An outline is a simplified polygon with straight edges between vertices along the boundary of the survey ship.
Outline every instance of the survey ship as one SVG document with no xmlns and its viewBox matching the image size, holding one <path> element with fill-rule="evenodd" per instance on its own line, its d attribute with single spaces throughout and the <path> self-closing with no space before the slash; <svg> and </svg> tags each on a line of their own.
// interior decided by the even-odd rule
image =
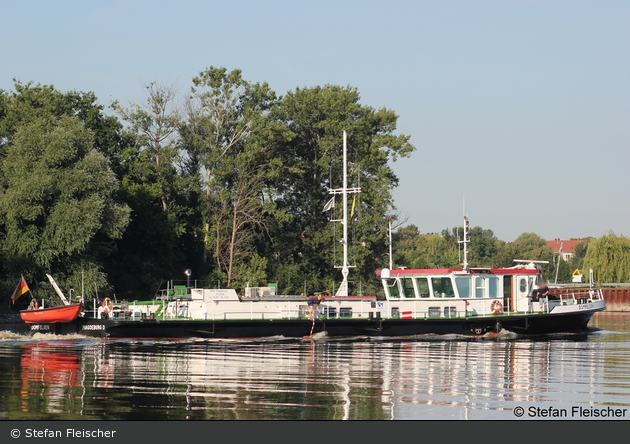
<svg viewBox="0 0 630 444">
<path fill-rule="evenodd" d="M 55 323 L 15 324 L 9 330 L 24 332 L 73 333 L 102 338 L 251 338 L 274 337 L 297 338 L 340 337 L 391 337 L 433 334 L 478 335 L 497 334 L 503 331 L 531 335 L 586 331 L 594 313 L 607 309 L 601 290 L 592 286 L 588 290 L 570 291 L 541 298 L 535 297 L 544 282 L 540 261 L 517 260 L 512 268 L 473 268 L 468 266 L 469 220 L 464 216 L 463 257 L 462 269 L 394 269 L 390 260 L 390 267 L 378 271 L 385 297 L 348 294 L 348 243 L 343 242 L 342 282 L 334 295 L 322 297 L 311 313 L 307 295 L 277 295 L 274 287 L 250 287 L 240 297 L 234 289 L 217 289 L 170 285 L 150 301 L 105 301 L 85 304 L 83 313 L 71 322 Z M 343 133 L 343 188 L 330 190 L 333 197 L 342 196 L 344 239 L 347 239 L 347 195 L 360 192 L 360 187 L 347 187 L 346 133 Z M 55 284 L 55 289 L 63 296 Z"/>
</svg>

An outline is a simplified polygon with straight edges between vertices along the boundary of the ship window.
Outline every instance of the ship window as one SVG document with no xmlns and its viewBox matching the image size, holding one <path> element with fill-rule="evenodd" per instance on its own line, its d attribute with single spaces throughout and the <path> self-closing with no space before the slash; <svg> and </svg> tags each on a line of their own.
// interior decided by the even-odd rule
<svg viewBox="0 0 630 444">
<path fill-rule="evenodd" d="M 454 297 L 454 291 L 451 280 L 448 276 L 443 278 L 432 278 L 432 284 L 435 297 Z"/>
<path fill-rule="evenodd" d="M 389 279 L 385 281 L 388 288 L 390 297 L 393 298 L 398 298 L 400 297 L 400 293 L 399 288 L 397 283 L 397 279 Z"/>
<path fill-rule="evenodd" d="M 521 278 L 520 280 L 519 278 L 519 288 L 521 293 L 525 293 L 527 290 L 527 281 L 525 278 Z"/>
<path fill-rule="evenodd" d="M 427 298 L 430 296 L 430 292 L 427 278 L 418 278 L 416 279 L 419 295 L 422 298 Z"/>
<path fill-rule="evenodd" d="M 412 278 L 404 278 L 402 282 L 403 284 L 403 293 L 405 298 L 414 298 L 415 296 Z"/>
<path fill-rule="evenodd" d="M 490 277 L 489 279 L 488 277 L 489 289 L 489 297 L 492 298 L 497 298 L 499 297 L 499 293 L 498 282 L 499 282 L 498 277 Z"/>
<path fill-rule="evenodd" d="M 470 278 L 468 277 L 459 277 L 455 278 L 456 285 L 459 295 L 460 298 L 469 298 L 471 297 L 470 286 Z"/>
<path fill-rule="evenodd" d="M 339 318 L 351 318 L 352 316 L 352 308 L 350 307 L 340 307 L 339 314 Z"/>
<path fill-rule="evenodd" d="M 485 279 L 480 277 L 476 277 L 474 278 L 475 284 L 475 297 L 479 298 L 483 298 L 484 297 L 485 287 Z"/>
</svg>

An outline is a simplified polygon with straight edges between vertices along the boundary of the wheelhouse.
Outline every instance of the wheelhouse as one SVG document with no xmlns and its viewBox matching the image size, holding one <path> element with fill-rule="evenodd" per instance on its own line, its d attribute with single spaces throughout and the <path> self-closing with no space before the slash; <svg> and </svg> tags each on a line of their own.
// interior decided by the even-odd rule
<svg viewBox="0 0 630 444">
<path fill-rule="evenodd" d="M 457 269 L 410 269 L 392 270 L 386 269 L 379 271 L 386 299 L 393 302 L 401 301 L 426 301 L 430 303 L 448 300 L 465 300 L 473 309 L 476 301 L 498 300 L 501 304 L 504 312 L 531 311 L 531 296 L 533 292 L 542 282 L 542 273 L 537 265 L 498 269 L 483 268 Z"/>
</svg>

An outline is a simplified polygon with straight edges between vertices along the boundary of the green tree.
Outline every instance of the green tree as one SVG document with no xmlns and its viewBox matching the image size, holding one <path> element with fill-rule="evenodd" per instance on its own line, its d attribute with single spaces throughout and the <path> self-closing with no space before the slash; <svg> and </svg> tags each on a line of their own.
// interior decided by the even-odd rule
<svg viewBox="0 0 630 444">
<path fill-rule="evenodd" d="M 178 160 L 177 138 L 180 121 L 179 111 L 176 102 L 176 89 L 174 85 L 164 85 L 154 82 L 144 85 L 147 95 L 147 104 L 132 103 L 126 108 L 115 102 L 111 105 L 126 122 L 131 125 L 130 135 L 134 141 L 134 145 L 137 168 L 136 175 L 144 175 L 150 178 L 141 182 L 149 184 L 157 189 L 150 194 L 156 194 L 159 199 L 163 211 L 167 212 L 173 204 L 171 197 L 177 192 L 173 189 L 176 185 L 177 172 L 175 166 Z"/>
<path fill-rule="evenodd" d="M 105 155 L 110 166 L 117 175 L 122 157 L 121 153 L 128 141 L 120 131 L 122 125 L 115 117 L 104 115 L 103 106 L 98 104 L 92 92 L 62 92 L 49 85 L 42 85 L 31 82 L 24 84 L 14 79 L 15 91 L 0 91 L 0 165 L 4 159 L 17 131 L 25 125 L 44 119 L 54 119 L 69 116 L 79 119 L 85 129 L 90 131 L 92 139 L 92 148 Z M 17 258 L 5 256 L 5 261 L 0 264 L 0 288 L 5 289 L 4 293 L 10 293 L 15 286 L 15 273 L 24 269 Z M 86 290 L 93 294 L 104 276 L 102 268 L 90 268 L 96 263 L 90 260 L 83 263 L 81 274 L 85 276 Z M 98 254 L 104 259 L 98 263 L 106 263 L 115 252 L 111 239 L 97 242 L 100 247 Z M 0 237 L 6 236 L 6 228 L 0 220 Z M 50 289 L 49 283 L 45 280 L 46 288 Z M 81 280 L 72 284 L 80 286 Z M 62 277 L 56 276 L 61 285 Z M 119 200 L 118 191 L 114 199 Z"/>
<path fill-rule="evenodd" d="M 626 283 L 630 282 L 630 239 L 624 235 L 617 236 L 614 232 L 610 231 L 608 233 L 590 242 L 584 258 L 584 270 L 593 269 L 596 281 L 600 283 Z"/>
<path fill-rule="evenodd" d="M 379 288 L 374 272 L 387 263 L 387 216 L 395 210 L 391 191 L 399 182 L 388 162 L 407 157 L 415 150 L 407 135 L 395 135 L 398 116 L 392 111 L 384 108 L 377 109 L 360 104 L 360 96 L 356 88 L 327 85 L 289 91 L 272 113 L 275 119 L 283 124 L 276 132 L 274 148 L 282 160 L 282 171 L 275 185 L 277 204 L 291 216 L 274 235 L 273 251 L 269 255 L 275 258 L 273 276 L 277 276 L 286 291 L 300 293 L 306 280 L 309 291 L 322 290 L 334 291 L 333 284 L 342 282 L 340 271 L 334 272 L 333 265 L 341 266 L 342 227 L 329 221 L 340 218 L 342 210 L 340 197 L 336 202 L 334 209 L 327 212 L 321 211 L 330 198 L 329 189 L 341 187 L 342 169 L 343 131 L 347 131 L 348 161 L 348 186 L 361 187 L 361 192 L 355 199 L 351 195 L 348 205 L 355 208 L 348 228 L 349 262 L 357 267 L 350 274 L 351 292 L 359 290 L 375 291 Z"/>
<path fill-rule="evenodd" d="M 272 156 L 268 148 L 269 134 L 269 111 L 276 102 L 276 96 L 266 83 L 252 83 L 243 79 L 241 71 L 237 69 L 229 72 L 224 68 L 210 67 L 194 78 L 191 99 L 188 103 L 188 118 L 181 131 L 183 145 L 190 159 L 197 161 L 204 178 L 205 200 L 202 216 L 204 228 L 204 262 L 212 255 L 214 262 L 215 277 L 224 279 L 229 287 L 236 277 L 242 286 L 244 273 L 239 279 L 235 272 L 242 269 L 256 250 L 256 237 L 265 236 L 269 230 L 269 224 L 279 217 L 283 217 L 272 199 L 266 198 L 270 193 L 268 184 L 278 175 L 279 161 Z"/>
<path fill-rule="evenodd" d="M 494 263 L 494 259 L 497 255 L 502 247 L 502 242 L 496 238 L 492 230 L 477 226 L 470 228 L 470 242 L 468 245 L 468 252 L 467 259 L 469 267 L 492 267 Z M 460 226 L 450 230 L 444 229 L 441 233 L 445 240 L 460 251 L 460 263 L 463 263 L 463 250 L 464 246 L 461 242 L 463 239 L 464 227 Z"/>
<path fill-rule="evenodd" d="M 534 233 L 528 232 L 522 234 L 511 244 L 515 255 L 513 259 L 524 260 L 546 261 L 548 263 L 542 264 L 543 273 L 547 279 L 554 280 L 556 276 L 552 277 L 552 274 L 555 270 L 553 266 L 553 253 L 548 247 L 545 239 Z"/>
<path fill-rule="evenodd" d="M 80 288 L 82 274 L 86 272 L 92 277 L 95 284 L 107 291 L 108 287 L 101 260 L 111 252 L 109 242 L 121 236 L 129 220 L 129 207 L 116 201 L 118 183 L 104 156 L 95 150 L 93 133 L 85 128 L 79 118 L 63 116 L 35 117 L 29 122 L 15 126 L 9 143 L 5 145 L 5 155 L 2 159 L 0 185 L 0 223 L 5 230 L 1 250 L 7 272 L 14 276 L 24 272 L 32 279 L 44 281 L 46 272 L 51 272 L 63 288 Z"/>
<path fill-rule="evenodd" d="M 400 229 L 393 235 L 393 246 L 395 262 L 393 266 L 398 267 L 403 266 L 407 268 L 419 269 L 428 268 L 450 268 L 459 267 L 463 259 L 458 249 L 457 238 L 433 233 L 420 234 L 415 224 Z M 447 229 L 441 233 L 446 234 Z"/>
<path fill-rule="evenodd" d="M 9 92 L 0 91 L 0 158 L 5 148 L 11 141 L 12 136 L 20 125 L 42 118 L 69 116 L 77 116 L 86 128 L 92 131 L 93 147 L 106 156 L 113 171 L 117 174 L 122 158 L 122 150 L 130 143 L 120 131 L 122 127 L 119 121 L 115 117 L 106 115 L 103 111 L 104 107 L 98 104 L 94 93 L 73 91 L 61 92 L 51 85 L 34 84 L 33 82 L 23 83 L 14 79 L 15 91 Z"/>
<path fill-rule="evenodd" d="M 562 261 L 566 263 L 566 267 L 561 264 L 558 273 L 558 282 L 572 282 L 572 277 L 573 273 L 577 268 L 583 275 L 583 282 L 586 282 L 585 278 L 588 279 L 588 273 L 585 273 L 584 264 L 584 258 L 588 249 L 588 247 L 593 238 L 589 237 L 581 240 L 575 247 L 574 253 L 568 261 Z"/>
<path fill-rule="evenodd" d="M 123 236 L 117 243 L 117 252 L 108 265 L 113 283 L 121 297 L 140 299 L 151 297 L 165 279 L 183 278 L 183 270 L 190 268 L 200 270 L 198 243 L 195 233 L 198 228 L 198 211 L 200 186 L 197 169 L 187 170 L 180 155 L 178 133 L 181 121 L 175 86 L 152 83 L 143 85 L 147 94 L 145 103 L 130 103 L 127 108 L 114 101 L 112 107 L 129 126 L 124 133 L 131 143 L 121 151 L 122 156 L 118 170 L 124 198 L 132 209 L 133 218 Z"/>
</svg>

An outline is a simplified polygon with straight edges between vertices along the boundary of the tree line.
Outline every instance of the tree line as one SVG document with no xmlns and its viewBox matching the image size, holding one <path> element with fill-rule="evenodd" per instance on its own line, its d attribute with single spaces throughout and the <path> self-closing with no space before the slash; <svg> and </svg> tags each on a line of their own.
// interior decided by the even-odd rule
<svg viewBox="0 0 630 444">
<path fill-rule="evenodd" d="M 0 91 L 0 306 L 5 310 L 21 274 L 34 295 L 56 305 L 57 298 L 45 275 L 49 272 L 67 294 L 132 300 L 150 300 L 169 279 L 186 282 L 185 270 L 192 269 L 192 279 L 199 285 L 238 289 L 276 283 L 279 294 L 333 292 L 341 281 L 342 241 L 349 245 L 351 292 L 380 293 L 380 283 L 373 272 L 388 265 L 388 217 L 398 220 L 392 194 L 399 181 L 390 165 L 416 151 L 408 135 L 396 134 L 398 115 L 392 110 L 364 105 L 355 87 L 332 85 L 296 88 L 279 97 L 267 83 L 244 80 L 241 71 L 211 66 L 192 78 L 188 94 L 179 94 L 177 86 L 154 82 L 143 85 L 146 95 L 142 103 L 100 105 L 93 92 L 59 91 L 54 86 L 14 81 L 14 91 Z M 459 266 L 458 229 L 445 229 L 439 234 L 420 234 L 414 225 L 399 227 L 394 235 L 394 264 L 415 268 Z M 472 228 L 470 266 L 509 266 L 515 258 L 549 260 L 546 271 L 555 273 L 553 254 L 538 235 L 525 233 L 512 243 L 498 241 L 490 229 Z M 594 264 L 599 270 L 610 269 L 611 260 L 617 269 L 601 273 L 605 280 L 628 281 L 628 239 L 610 233 L 602 238 L 599 256 L 595 254 L 599 239 L 584 244 L 571 263 L 559 263 L 559 282 L 576 267 Z M 352 205 L 348 239 L 342 239 L 342 227 L 333 221 L 342 218 L 340 200 L 329 211 L 322 211 L 331 197 L 328 190 L 342 186 L 342 133 L 348 133 L 349 185 L 362 188 Z M 12 308 L 24 308 L 30 298 L 23 298 Z"/>
<path fill-rule="evenodd" d="M 351 291 L 376 291 L 378 282 L 373 275 L 387 253 L 387 216 L 395 211 L 391 190 L 399 183 L 390 163 L 415 151 L 409 136 L 396 134 L 397 115 L 393 110 L 363 105 L 356 87 L 331 85 L 295 89 L 279 97 L 266 82 L 252 82 L 243 78 L 241 71 L 210 66 L 192 79 L 189 92 L 181 97 L 175 85 L 144 83 L 146 98 L 142 103 L 100 105 L 92 92 L 60 91 L 53 86 L 14 81 L 14 91 L 0 91 L 0 289 L 5 308 L 22 273 L 35 297 L 58 301 L 45 275 L 51 273 L 65 293 L 133 300 L 151 299 L 167 279 L 186 281 L 185 270 L 192 269 L 192 279 L 199 284 L 236 288 L 277 283 L 279 292 L 291 294 L 332 290 L 340 283 L 341 229 L 330 220 L 341 218 L 340 202 L 328 212 L 321 211 L 330 198 L 329 189 L 342 186 L 342 131 L 348 134 L 349 180 L 359 183 L 362 191 L 354 206 L 350 238 L 352 265 L 356 265 Z"/>
</svg>

